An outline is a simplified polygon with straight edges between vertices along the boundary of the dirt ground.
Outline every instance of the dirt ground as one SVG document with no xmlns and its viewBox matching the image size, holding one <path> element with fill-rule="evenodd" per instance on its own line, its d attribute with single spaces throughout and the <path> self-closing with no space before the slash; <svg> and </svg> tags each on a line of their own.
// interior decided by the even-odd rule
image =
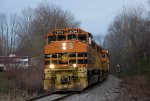
<svg viewBox="0 0 150 101">
<path fill-rule="evenodd" d="M 147 76 L 141 75 L 137 75 L 139 76 L 127 77 L 123 78 L 121 84 L 120 82 L 120 87 L 119 96 L 113 101 L 150 101 L 150 81 L 145 77 Z"/>
</svg>

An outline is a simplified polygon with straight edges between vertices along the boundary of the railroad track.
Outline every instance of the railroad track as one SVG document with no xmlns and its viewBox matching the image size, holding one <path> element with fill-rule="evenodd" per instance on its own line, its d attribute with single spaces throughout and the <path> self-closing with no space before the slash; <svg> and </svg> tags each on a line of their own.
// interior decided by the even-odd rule
<svg viewBox="0 0 150 101">
<path fill-rule="evenodd" d="M 66 94 L 54 92 L 55 93 L 48 93 L 32 98 L 25 101 L 57 101 L 64 100 L 66 98 L 75 94 L 82 94 L 86 93 L 91 90 L 97 87 L 101 84 L 105 82 L 105 79 L 103 82 L 99 82 L 91 85 L 84 89 L 84 90 L 76 92 L 71 92 Z"/>
<path fill-rule="evenodd" d="M 27 101 L 59 101 L 64 99 L 68 97 L 74 95 L 72 94 L 77 94 L 75 92 L 71 92 L 73 93 L 63 94 L 49 93 L 38 96 L 30 99 L 25 100 Z"/>
</svg>

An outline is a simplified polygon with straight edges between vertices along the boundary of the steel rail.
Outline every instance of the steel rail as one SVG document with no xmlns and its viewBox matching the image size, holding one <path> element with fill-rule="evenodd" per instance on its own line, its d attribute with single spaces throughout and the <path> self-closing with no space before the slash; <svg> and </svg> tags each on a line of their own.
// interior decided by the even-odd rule
<svg viewBox="0 0 150 101">
<path fill-rule="evenodd" d="M 40 95 L 36 97 L 30 98 L 32 99 L 28 99 L 25 101 L 34 101 L 42 99 L 46 97 L 48 97 L 56 94 L 54 93 L 49 93 L 41 95 Z M 64 99 L 68 97 L 74 95 L 72 94 L 77 94 L 74 92 L 72 93 L 68 93 L 70 94 L 63 95 L 60 97 L 50 100 L 48 101 L 59 101 Z"/>
<path fill-rule="evenodd" d="M 46 97 L 51 95 L 53 93 L 45 93 L 47 94 L 43 94 L 32 98 L 25 100 L 27 101 L 31 101 L 38 100 L 38 99 Z"/>
</svg>

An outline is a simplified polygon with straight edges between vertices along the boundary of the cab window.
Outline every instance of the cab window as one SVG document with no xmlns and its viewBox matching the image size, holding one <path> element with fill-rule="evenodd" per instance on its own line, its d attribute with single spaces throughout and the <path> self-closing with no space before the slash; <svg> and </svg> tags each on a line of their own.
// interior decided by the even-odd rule
<svg viewBox="0 0 150 101">
<path fill-rule="evenodd" d="M 48 43 L 49 45 L 52 41 L 56 41 L 56 37 L 54 36 L 48 36 Z"/>
<path fill-rule="evenodd" d="M 82 42 L 87 42 L 86 35 L 84 34 L 79 34 L 78 36 L 78 40 Z"/>
<path fill-rule="evenodd" d="M 76 34 L 69 34 L 68 36 L 68 40 L 76 40 Z"/>
<path fill-rule="evenodd" d="M 57 38 L 58 41 L 61 41 L 66 40 L 66 36 L 64 35 L 58 35 Z"/>
</svg>

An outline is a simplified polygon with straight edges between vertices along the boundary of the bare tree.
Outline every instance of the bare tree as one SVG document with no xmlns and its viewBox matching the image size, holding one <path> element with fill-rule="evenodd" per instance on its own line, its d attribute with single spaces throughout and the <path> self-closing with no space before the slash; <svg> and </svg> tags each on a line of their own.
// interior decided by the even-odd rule
<svg viewBox="0 0 150 101">
<path fill-rule="evenodd" d="M 34 35 L 32 31 L 31 33 L 31 29 L 33 28 L 34 29 L 33 27 L 31 28 L 30 29 L 32 22 L 33 24 L 34 17 L 35 19 L 34 14 L 34 9 L 29 8 L 27 9 L 26 9 L 22 11 L 22 15 L 18 18 L 18 24 L 17 37 L 18 35 L 17 40 L 17 49 L 16 53 L 18 54 L 18 52 L 21 56 L 21 54 L 24 55 L 32 55 L 29 53 L 31 53 L 30 49 L 31 49 L 32 40 Z"/>
<path fill-rule="evenodd" d="M 5 14 L 0 14 L 0 47 L 1 47 L 0 51 L 0 55 L 6 55 L 8 52 L 8 40 L 9 42 L 8 35 L 8 30 L 7 17 Z"/>
<path fill-rule="evenodd" d="M 41 3 L 38 7 L 34 9 L 32 8 L 28 8 L 23 11 L 22 12 L 21 16 L 16 16 L 18 15 L 14 14 L 9 17 L 8 17 L 4 14 L 0 14 L 0 55 L 8 55 L 11 53 L 16 53 L 22 55 L 26 55 L 39 57 L 43 57 L 43 54 L 45 42 L 45 36 L 48 32 L 53 30 L 54 28 L 79 27 L 80 24 L 71 13 L 71 12 L 63 10 L 59 7 L 54 5 L 45 3 Z"/>
<path fill-rule="evenodd" d="M 54 28 L 58 28 L 75 27 L 79 27 L 79 22 L 75 20 L 74 16 L 69 12 L 67 11 L 62 10 L 61 8 L 54 5 L 48 4 L 40 4 L 37 8 L 33 9 L 30 8 L 23 11 L 21 19 L 19 25 L 19 33 L 21 34 L 17 35 L 21 38 L 20 39 L 18 46 L 19 46 L 18 51 L 21 54 L 28 55 L 32 56 L 43 57 L 43 54 L 45 42 L 45 36 L 48 32 L 53 30 Z"/>
<path fill-rule="evenodd" d="M 9 19 L 10 23 L 9 21 L 9 27 L 10 41 L 10 53 L 14 53 L 14 52 L 16 48 L 17 40 L 16 41 L 17 37 L 17 35 L 18 25 L 19 27 L 18 22 L 18 18 L 16 14 L 10 16 L 10 21 Z"/>
<path fill-rule="evenodd" d="M 110 52 L 111 62 L 113 64 L 110 64 L 114 67 L 117 65 L 115 64 L 120 64 L 122 68 L 123 72 L 124 71 L 130 67 L 137 64 L 140 60 L 140 56 L 146 51 L 150 48 L 147 47 L 147 45 L 149 38 L 149 34 L 146 34 L 150 31 L 148 31 L 149 23 L 148 25 L 149 20 L 145 18 L 143 12 L 143 8 L 139 7 L 131 9 L 124 8 L 124 9 L 121 14 L 118 15 L 114 21 L 109 27 L 107 37 L 105 37 L 104 43 Z M 143 46 L 144 44 L 144 48 L 142 48 Z"/>
</svg>

